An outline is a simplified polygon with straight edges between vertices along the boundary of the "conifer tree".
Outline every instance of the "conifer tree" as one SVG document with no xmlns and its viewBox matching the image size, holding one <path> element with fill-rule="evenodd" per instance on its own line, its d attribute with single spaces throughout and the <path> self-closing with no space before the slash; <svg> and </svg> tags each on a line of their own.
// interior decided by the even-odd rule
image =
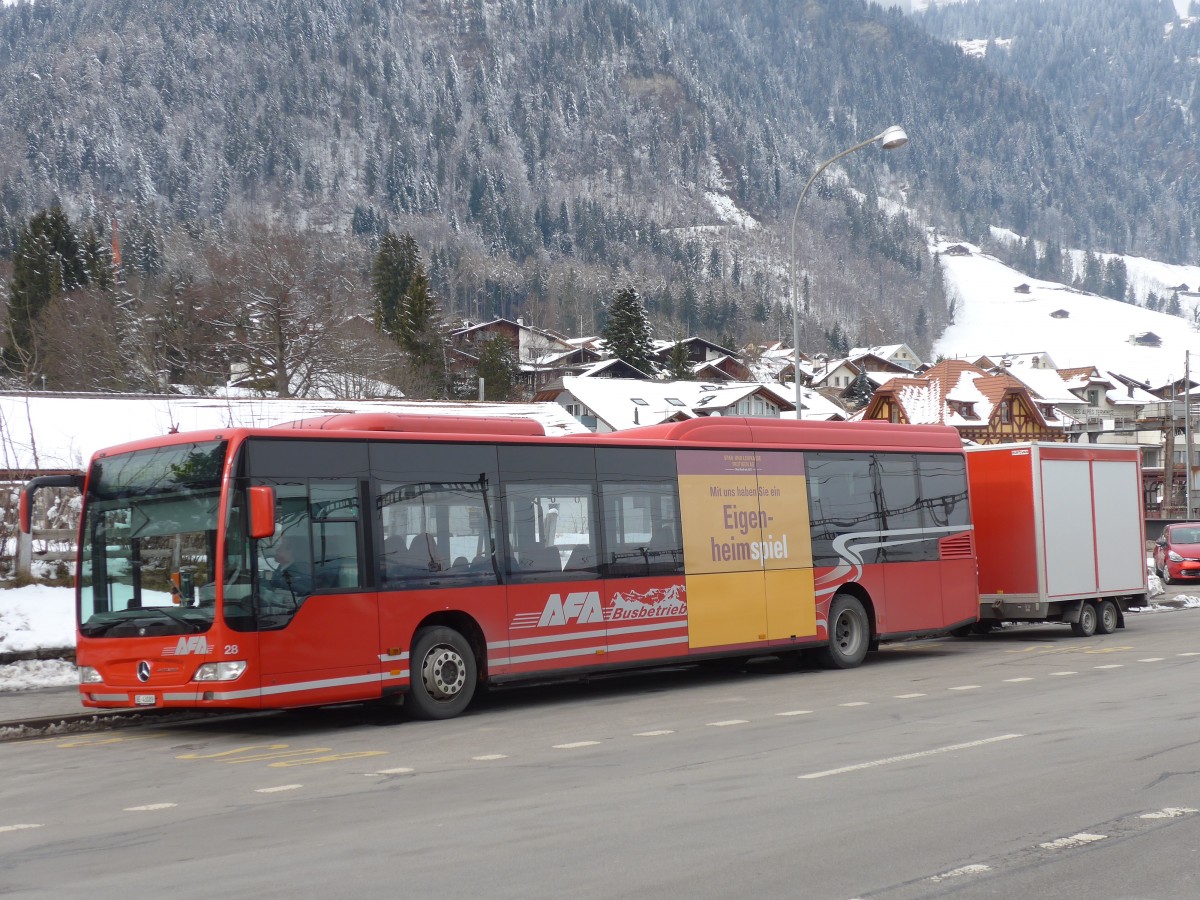
<svg viewBox="0 0 1200 900">
<path fill-rule="evenodd" d="M 678 340 L 670 350 L 667 360 L 667 368 L 668 376 L 671 381 L 686 381 L 693 380 L 692 363 L 688 356 L 687 345 L 682 340 Z"/>
<path fill-rule="evenodd" d="M 48 212 L 44 210 L 36 214 L 19 234 L 13 258 L 13 272 L 9 290 L 8 323 L 8 343 L 3 357 L 4 367 L 11 372 L 28 372 L 36 357 L 34 346 L 37 320 L 53 299 L 66 292 L 77 290 L 89 281 L 78 239 L 61 207 L 55 206 Z"/>
<path fill-rule="evenodd" d="M 437 309 L 415 239 L 408 233 L 398 237 L 389 230 L 382 237 L 372 266 L 372 285 L 375 328 L 396 342 L 408 355 L 413 367 L 438 384 L 438 391 L 444 391 L 444 357 L 441 337 L 438 331 Z"/>
<path fill-rule="evenodd" d="M 506 401 L 514 399 L 519 387 L 520 368 L 516 350 L 511 341 L 501 335 L 497 335 L 483 342 L 479 353 L 478 376 L 484 380 L 484 399 L 490 401 Z"/>
<path fill-rule="evenodd" d="M 620 290 L 614 295 L 602 333 L 608 349 L 612 354 L 647 374 L 652 374 L 653 368 L 651 360 L 652 350 L 650 326 L 637 291 L 630 286 Z"/>
</svg>

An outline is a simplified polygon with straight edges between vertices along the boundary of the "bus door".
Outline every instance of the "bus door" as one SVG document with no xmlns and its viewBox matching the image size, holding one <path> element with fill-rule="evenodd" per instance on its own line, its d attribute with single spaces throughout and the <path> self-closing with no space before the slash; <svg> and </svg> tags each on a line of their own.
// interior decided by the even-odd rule
<svg viewBox="0 0 1200 900">
<path fill-rule="evenodd" d="M 364 483 L 356 479 L 311 479 L 266 481 L 275 489 L 277 527 L 273 537 L 257 542 L 255 604 L 264 705 L 308 704 L 380 697 L 379 627 L 376 594 L 366 586 L 362 516 Z"/>
</svg>

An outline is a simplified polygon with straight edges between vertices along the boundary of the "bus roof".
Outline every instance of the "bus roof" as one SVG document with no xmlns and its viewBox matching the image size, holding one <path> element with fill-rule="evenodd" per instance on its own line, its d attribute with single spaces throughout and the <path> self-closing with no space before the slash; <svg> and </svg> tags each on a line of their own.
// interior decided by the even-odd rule
<svg viewBox="0 0 1200 900">
<path fill-rule="evenodd" d="M 473 442 L 590 444 L 608 446 L 749 446 L 766 449 L 815 449 L 859 448 L 935 452 L 962 452 L 962 443 L 956 430 L 949 426 L 896 424 L 884 422 L 837 422 L 731 417 L 708 417 L 601 434 L 546 435 L 540 422 L 518 418 L 411 415 L 388 413 L 348 413 L 305 419 L 258 429 L 234 428 L 216 431 L 187 432 L 144 439 L 99 451 L 98 457 L 187 441 L 257 437 L 296 438 L 385 439 L 389 436 L 424 441 L 452 439 Z"/>
</svg>

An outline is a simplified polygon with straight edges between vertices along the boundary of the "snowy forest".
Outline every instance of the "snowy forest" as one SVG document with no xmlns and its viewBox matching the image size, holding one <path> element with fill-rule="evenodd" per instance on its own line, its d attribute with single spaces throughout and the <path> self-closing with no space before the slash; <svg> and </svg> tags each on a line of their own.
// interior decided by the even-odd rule
<svg viewBox="0 0 1200 900">
<path fill-rule="evenodd" d="M 241 371 L 267 391 L 370 393 L 383 381 L 415 396 L 449 389 L 427 377 L 427 360 L 382 324 L 379 275 L 400 242 L 429 285 L 419 329 L 431 338 L 464 319 L 517 318 L 573 336 L 601 333 L 614 297 L 634 288 L 659 339 L 701 334 L 726 346 L 791 337 L 793 295 L 801 307 L 803 348 L 823 351 L 837 335 L 855 345 L 903 341 L 924 354 L 950 316 L 925 229 L 986 245 L 989 226 L 1002 226 L 1047 246 L 1138 254 L 1189 263 L 1200 257 L 1200 166 L 1196 166 L 1200 27 L 1181 27 L 1169 0 L 1001 0 L 909 16 L 857 0 L 711 0 L 153 0 L 41 0 L 0 8 L 0 267 L 5 385 L 94 390 L 164 390 L 177 383 L 211 388 Z M 801 188 L 820 162 L 897 122 L 911 142 L 893 153 L 870 146 L 831 169 L 804 201 L 792 247 L 790 226 Z M 964 54 L 952 41 L 992 38 L 984 58 Z"/>
</svg>

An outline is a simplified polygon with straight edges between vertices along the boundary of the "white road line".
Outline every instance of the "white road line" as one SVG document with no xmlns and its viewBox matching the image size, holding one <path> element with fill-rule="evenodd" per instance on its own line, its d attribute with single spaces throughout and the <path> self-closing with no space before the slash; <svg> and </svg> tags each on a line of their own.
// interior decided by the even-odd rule
<svg viewBox="0 0 1200 900">
<path fill-rule="evenodd" d="M 1023 734 L 1008 734 L 999 736 L 891 757 L 858 764 L 797 776 L 801 779 L 814 779 L 877 767 L 894 763 L 927 757 L 944 753 L 968 749 L 1017 738 L 1023 737 Z"/>
<path fill-rule="evenodd" d="M 1107 835 L 1099 835 L 1087 833 L 1079 833 L 1075 835 L 1058 839 L 1054 841 L 1038 844 L 1041 848 L 1050 850 L 1067 849 L 1081 846 L 1098 841 L 1106 839 Z"/>
<path fill-rule="evenodd" d="M 969 875 L 981 874 L 990 870 L 989 866 L 981 864 L 970 864 L 927 879 L 933 882 L 939 882 L 943 880 Z"/>
<path fill-rule="evenodd" d="M 507 754 L 488 754 L 472 757 L 472 760 L 477 761 L 494 761 L 508 758 Z"/>
<path fill-rule="evenodd" d="M 123 811 L 155 811 L 177 807 L 177 803 L 158 803 L 156 804 L 150 804 L 126 808 Z"/>
<path fill-rule="evenodd" d="M 1146 658 L 1137 660 L 1140 662 L 1153 662 L 1162 661 L 1165 659 L 1161 657 L 1155 657 L 1151 658 Z"/>
<path fill-rule="evenodd" d="M 1060 671 L 1051 673 L 1051 675 L 1056 676 L 1069 676 L 1079 674 L 1075 671 Z"/>
<path fill-rule="evenodd" d="M 1146 819 L 1176 818 L 1195 813 L 1199 810 L 1193 808 L 1172 808 L 1168 807 L 1158 811 L 1141 815 L 1139 818 Z"/>
<path fill-rule="evenodd" d="M 0 833 L 45 827 L 41 824 L 30 824 L 17 824 L 0 826 Z"/>
<path fill-rule="evenodd" d="M 896 695 L 894 699 L 911 699 L 923 697 L 928 695 L 924 693 L 908 693 L 906 694 Z"/>
<path fill-rule="evenodd" d="M 557 745 L 553 745 L 553 749 L 573 749 L 597 745 L 601 742 L 595 741 L 577 741 L 579 742 L 566 743 Z"/>
<path fill-rule="evenodd" d="M 847 702 L 839 704 L 839 706 L 844 707 L 859 707 L 869 705 L 869 703 L 865 701 L 854 701 L 852 702 Z"/>
<path fill-rule="evenodd" d="M 1031 677 L 1016 677 L 1003 680 L 1007 683 L 1018 683 L 1031 681 L 1035 680 Z"/>
<path fill-rule="evenodd" d="M 408 767 L 397 767 L 377 771 L 372 773 L 366 773 L 370 776 L 376 776 L 402 774 L 407 774 L 412 773 L 415 769 Z"/>
<path fill-rule="evenodd" d="M 664 729 L 662 730 L 656 730 L 637 733 L 633 736 L 647 737 L 669 735 L 675 733 L 673 730 L 668 730 Z"/>
<path fill-rule="evenodd" d="M 776 713 L 775 715 L 779 717 L 789 717 L 807 715 L 812 713 L 812 710 L 792 710 Z"/>
<path fill-rule="evenodd" d="M 948 688 L 948 690 L 957 691 L 965 691 L 977 689 L 981 686 L 979 685 L 962 685 L 960 686 L 955 686 Z"/>
<path fill-rule="evenodd" d="M 1182 653 L 1176 654 L 1177 656 L 1184 657 L 1200 656 L 1200 652 L 1186 652 Z"/>
<path fill-rule="evenodd" d="M 731 720 L 727 720 L 707 723 L 708 726 L 713 727 L 724 727 L 744 724 L 748 724 L 748 720 L 740 719 L 735 719 Z"/>
<path fill-rule="evenodd" d="M 304 787 L 299 784 L 289 784 L 266 788 L 256 789 L 255 792 L 260 793 L 271 793 L 295 790 Z"/>
<path fill-rule="evenodd" d="M 1124 664 L 1107 664 L 1093 667 L 1096 669 L 1112 669 L 1124 667 Z"/>
</svg>

